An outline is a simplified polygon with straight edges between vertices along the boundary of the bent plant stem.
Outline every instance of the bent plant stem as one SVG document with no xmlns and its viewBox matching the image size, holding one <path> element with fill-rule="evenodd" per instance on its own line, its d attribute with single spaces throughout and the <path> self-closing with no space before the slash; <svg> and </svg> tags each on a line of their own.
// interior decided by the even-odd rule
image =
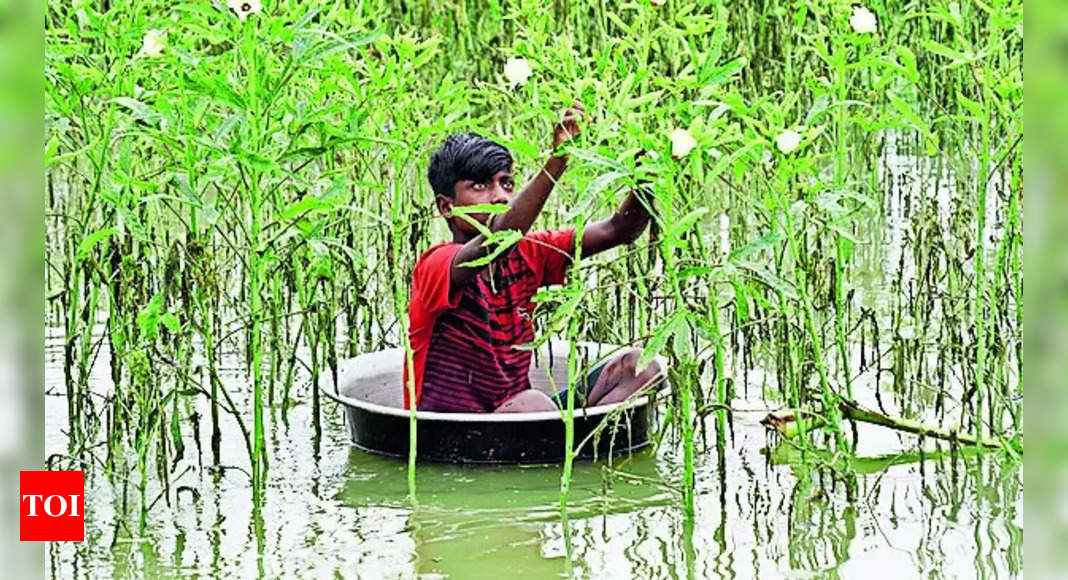
<svg viewBox="0 0 1068 580">
<path fill-rule="evenodd" d="M 1002 441 L 962 434 L 957 432 L 928 426 L 915 422 L 891 417 L 870 409 L 863 407 L 851 400 L 841 400 L 840 409 L 844 416 L 857 421 L 878 425 L 914 434 L 950 441 L 954 441 L 964 445 L 977 446 L 1001 449 L 1005 446 Z"/>
<path fill-rule="evenodd" d="M 900 431 L 947 441 L 967 446 L 1003 449 L 1010 443 L 1004 441 L 985 438 L 978 438 L 971 435 L 961 433 L 957 430 L 949 430 L 887 415 L 860 405 L 851 400 L 843 399 L 839 401 L 838 410 L 844 418 L 856 421 L 880 426 Z M 814 412 L 803 410 L 799 412 L 793 411 L 771 412 L 761 422 L 765 427 L 778 431 L 785 439 L 794 439 L 804 427 L 810 430 L 827 427 L 826 417 Z M 798 421 L 798 415 L 805 417 Z"/>
</svg>

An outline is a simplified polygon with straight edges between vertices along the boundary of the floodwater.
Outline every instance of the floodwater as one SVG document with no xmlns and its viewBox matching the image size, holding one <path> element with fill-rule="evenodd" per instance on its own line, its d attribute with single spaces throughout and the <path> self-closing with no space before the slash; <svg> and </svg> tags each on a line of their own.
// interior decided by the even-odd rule
<svg viewBox="0 0 1068 580">
<path fill-rule="evenodd" d="M 280 408 L 271 409 L 267 425 L 270 472 L 262 507 L 253 508 L 245 447 L 234 423 L 223 423 L 223 470 L 210 471 L 210 428 L 205 398 L 182 410 L 185 456 L 175 467 L 171 495 L 158 499 L 160 482 L 148 482 L 150 508 L 143 535 L 139 530 L 136 469 L 124 497 L 122 480 L 110 480 L 100 464 L 86 472 L 86 542 L 49 545 L 47 565 L 51 577 L 154 576 L 368 577 L 545 578 L 567 576 L 604 578 L 813 577 L 1010 577 L 1022 575 L 1022 464 L 999 453 L 948 453 L 929 440 L 918 455 L 916 437 L 873 426 L 858 425 L 858 459 L 846 465 L 829 456 L 807 455 L 767 434 L 757 421 L 777 404 L 765 400 L 763 385 L 774 381 L 752 368 L 738 389 L 731 422 L 720 426 L 710 415 L 698 445 L 694 518 L 685 517 L 680 494 L 681 445 L 670 437 L 658 448 L 608 462 L 577 464 L 566 514 L 559 510 L 560 466 L 510 467 L 419 465 L 417 504 L 407 501 L 406 462 L 372 455 L 349 446 L 340 408 L 324 399 L 322 439 L 316 444 L 307 400 L 308 376 L 284 423 Z M 61 330 L 52 328 L 46 346 L 46 452 L 67 454 Z M 898 264 L 906 221 L 900 195 L 882 219 L 877 247 L 862 250 L 872 260 L 869 287 L 891 293 L 882 264 Z M 223 359 L 223 378 L 240 408 L 250 408 L 243 367 L 231 353 Z M 923 401 L 906 403 L 904 393 L 883 393 L 886 410 L 929 419 Z M 102 394 L 112 387 L 103 355 L 94 365 L 93 389 Z M 872 405 L 873 371 L 853 383 L 861 403 Z M 726 443 L 721 450 L 715 444 L 717 429 L 722 427 Z M 878 301 L 875 289 L 857 300 Z M 199 414 L 199 434 L 194 429 L 193 413 Z"/>
<path fill-rule="evenodd" d="M 322 443 L 314 449 L 307 404 L 291 409 L 288 425 L 272 425 L 270 481 L 261 510 L 253 510 L 247 475 L 234 468 L 215 476 L 200 468 L 194 445 L 177 469 L 192 468 L 171 484 L 194 487 L 168 506 L 162 499 L 150 510 L 145 537 L 136 537 L 137 509 L 131 508 L 116 532 L 121 503 L 121 483 L 111 484 L 99 469 L 87 474 L 86 543 L 52 544 L 47 561 L 53 577 L 148 576 L 298 576 L 427 577 L 491 578 L 505 571 L 517 578 L 575 577 L 648 578 L 762 577 L 878 574 L 898 578 L 934 575 L 960 577 L 1020 575 L 1022 568 L 1022 468 L 996 454 L 926 459 L 894 454 L 913 447 L 911 437 L 860 425 L 860 455 L 877 458 L 856 462 L 856 498 L 850 503 L 845 488 L 820 471 L 818 457 L 802 467 L 788 444 L 776 445 L 757 422 L 760 412 L 736 414 L 730 440 L 722 455 L 712 446 L 698 455 L 694 520 L 685 519 L 678 490 L 681 458 L 675 445 L 616 459 L 613 464 L 581 462 L 575 472 L 566 523 L 558 507 L 560 472 L 559 466 L 515 467 L 419 466 L 417 506 L 407 503 L 406 462 L 372 455 L 348 446 L 340 412 L 328 401 Z M 62 453 L 65 442 L 59 429 L 66 410 L 61 397 L 48 397 L 48 451 Z M 245 450 L 232 428 L 224 437 L 224 457 L 240 466 Z M 201 431 L 205 463 L 210 462 L 206 428 Z M 57 385 L 59 367 L 49 365 L 50 385 Z M 714 419 L 708 419 L 708 434 L 715 433 Z"/>
</svg>

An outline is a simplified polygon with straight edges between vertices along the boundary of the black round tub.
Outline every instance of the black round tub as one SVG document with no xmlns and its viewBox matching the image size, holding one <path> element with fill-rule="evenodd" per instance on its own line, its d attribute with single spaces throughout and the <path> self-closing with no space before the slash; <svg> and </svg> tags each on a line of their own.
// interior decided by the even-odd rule
<svg viewBox="0 0 1068 580">
<path fill-rule="evenodd" d="M 565 413 L 555 411 L 524 413 L 445 413 L 417 412 L 417 459 L 427 461 L 469 463 L 546 463 L 563 461 L 565 446 Z M 396 348 L 366 354 L 339 362 L 337 382 L 329 369 L 318 378 L 318 385 L 322 392 L 342 406 L 353 445 L 373 453 L 406 458 L 409 452 L 410 417 L 402 402 L 402 377 L 403 349 Z M 647 445 L 653 422 L 653 396 L 642 395 L 620 403 L 574 410 L 574 442 L 580 446 L 578 457 L 589 458 L 634 451 Z M 532 360 L 530 373 L 532 387 L 550 393 L 567 385 L 567 363 L 569 343 L 554 341 L 541 347 Z M 621 347 L 580 341 L 577 345 L 581 370 L 619 352 Z M 660 372 L 650 390 L 664 384 L 667 360 L 657 357 Z"/>
</svg>

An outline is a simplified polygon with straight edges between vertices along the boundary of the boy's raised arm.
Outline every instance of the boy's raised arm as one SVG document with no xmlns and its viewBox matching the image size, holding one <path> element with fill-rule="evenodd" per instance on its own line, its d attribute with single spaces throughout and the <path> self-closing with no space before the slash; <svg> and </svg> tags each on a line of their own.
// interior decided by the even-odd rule
<svg viewBox="0 0 1068 580">
<path fill-rule="evenodd" d="M 510 229 L 519 231 L 526 234 L 541 211 L 549 194 L 566 168 L 568 155 L 559 151 L 559 147 L 579 133 L 579 126 L 584 110 L 580 102 L 576 101 L 564 114 L 563 119 L 555 126 L 553 136 L 553 156 L 548 159 L 543 167 L 510 202 L 508 210 L 491 218 L 488 227 L 493 232 Z M 461 265 L 484 256 L 490 251 L 483 244 L 485 236 L 479 235 L 464 244 L 454 257 L 450 271 L 450 288 L 458 289 L 470 282 L 483 268 L 467 267 Z"/>
<path fill-rule="evenodd" d="M 629 244 L 636 240 L 646 228 L 651 218 L 649 211 L 652 206 L 652 195 L 648 185 L 640 183 L 637 188 L 631 190 L 614 214 L 609 218 L 592 223 L 584 229 L 582 240 L 582 256 L 591 256 L 623 244 Z"/>
</svg>

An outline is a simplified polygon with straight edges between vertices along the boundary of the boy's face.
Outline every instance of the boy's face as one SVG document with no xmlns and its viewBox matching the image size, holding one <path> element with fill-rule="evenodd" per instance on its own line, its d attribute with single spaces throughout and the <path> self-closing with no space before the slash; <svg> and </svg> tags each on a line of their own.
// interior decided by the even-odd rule
<svg viewBox="0 0 1068 580">
<path fill-rule="evenodd" d="M 478 231 L 463 219 L 459 218 L 453 219 L 452 208 L 457 207 L 493 203 L 506 204 L 510 202 L 515 194 L 514 176 L 510 170 L 502 170 L 493 175 L 490 179 L 484 181 L 470 180 L 459 180 L 454 185 L 454 196 L 451 200 L 443 196 L 437 196 L 436 201 L 440 214 L 450 221 L 454 229 L 471 236 L 477 235 Z M 469 214 L 474 219 L 484 225 L 488 222 L 489 214 L 481 213 Z"/>
</svg>

